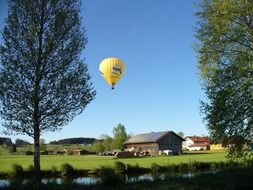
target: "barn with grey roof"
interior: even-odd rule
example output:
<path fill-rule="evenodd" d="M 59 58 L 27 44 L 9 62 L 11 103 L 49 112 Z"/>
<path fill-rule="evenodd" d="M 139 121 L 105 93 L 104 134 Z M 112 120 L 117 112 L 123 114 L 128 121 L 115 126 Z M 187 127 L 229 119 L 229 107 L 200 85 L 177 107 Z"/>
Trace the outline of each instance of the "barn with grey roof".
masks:
<path fill-rule="evenodd" d="M 182 143 L 184 140 L 183 138 L 172 131 L 165 131 L 161 132 L 154 132 L 142 134 L 137 135 L 124 142 L 124 143 L 129 151 L 138 152 L 144 152 L 151 155 L 157 155 L 162 152 L 169 150 L 173 152 L 174 154 L 178 154 L 181 153 L 182 149 Z"/>

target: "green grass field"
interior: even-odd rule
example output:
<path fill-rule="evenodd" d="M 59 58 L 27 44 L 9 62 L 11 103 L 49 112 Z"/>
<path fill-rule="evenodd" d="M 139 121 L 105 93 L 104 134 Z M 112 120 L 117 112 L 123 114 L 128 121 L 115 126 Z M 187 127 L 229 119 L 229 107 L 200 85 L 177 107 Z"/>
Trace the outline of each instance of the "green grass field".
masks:
<path fill-rule="evenodd" d="M 102 166 L 113 166 L 115 161 L 120 161 L 124 163 L 133 165 L 138 164 L 139 166 L 149 168 L 152 163 L 156 163 L 160 165 L 186 163 L 197 161 L 202 162 L 218 162 L 227 160 L 225 156 L 227 152 L 221 151 L 204 151 L 200 152 L 196 152 L 189 154 L 185 154 L 177 156 L 159 156 L 139 158 L 117 159 L 113 157 L 105 156 L 99 156 L 91 155 L 85 156 L 63 155 L 41 155 L 41 165 L 42 169 L 51 169 L 53 165 L 58 168 L 64 163 L 68 163 L 72 165 L 75 169 L 84 169 L 93 170 Z M 33 156 L 9 155 L 7 156 L 0 156 L 0 172 L 8 172 L 12 171 L 12 164 L 19 164 L 23 166 L 24 169 L 33 164 Z"/>

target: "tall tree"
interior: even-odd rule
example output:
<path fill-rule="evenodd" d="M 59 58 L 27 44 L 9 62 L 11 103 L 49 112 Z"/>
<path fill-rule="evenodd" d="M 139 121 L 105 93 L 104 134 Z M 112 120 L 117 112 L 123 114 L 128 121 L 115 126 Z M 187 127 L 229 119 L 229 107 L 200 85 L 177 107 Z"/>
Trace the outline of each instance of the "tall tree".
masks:
<path fill-rule="evenodd" d="M 80 2 L 77 0 L 64 0 L 60 1 L 50 0 L 10 0 L 7 20 L 2 34 L 3 40 L 0 49 L 1 62 L 0 69 L 0 112 L 6 132 L 11 133 L 11 132 L 28 135 L 34 139 L 34 166 L 36 179 L 40 182 L 40 135 L 44 132 L 57 130 L 71 121 L 76 115 L 81 113 L 85 109 L 86 105 L 94 99 L 95 95 L 90 79 L 86 65 L 80 55 L 87 42 L 87 38 L 84 35 L 84 31 L 81 27 L 80 14 Z"/>
<path fill-rule="evenodd" d="M 199 24 L 196 33 L 198 41 L 197 51 L 198 55 L 199 67 L 205 92 L 208 100 L 202 103 L 201 109 L 204 114 L 210 134 L 214 141 L 223 143 L 225 145 L 229 145 L 230 149 L 229 156 L 241 157 L 245 152 L 244 145 L 252 141 L 253 133 L 253 0 L 206 0 L 201 3 L 199 12 L 197 14 L 199 18 Z"/>
<path fill-rule="evenodd" d="M 113 128 L 113 134 L 114 136 L 112 145 L 114 149 L 121 149 L 121 151 L 124 147 L 124 144 L 123 144 L 128 138 L 128 136 L 125 129 L 125 126 L 121 124 L 118 124 L 117 126 Z"/>

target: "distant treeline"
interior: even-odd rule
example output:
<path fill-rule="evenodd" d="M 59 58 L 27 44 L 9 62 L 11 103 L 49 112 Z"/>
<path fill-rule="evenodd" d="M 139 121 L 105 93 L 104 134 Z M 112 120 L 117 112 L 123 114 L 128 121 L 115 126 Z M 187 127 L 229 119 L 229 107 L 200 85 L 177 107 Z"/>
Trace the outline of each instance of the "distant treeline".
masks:
<path fill-rule="evenodd" d="M 11 138 L 1 137 L 0 138 L 0 145 L 5 145 L 10 146 L 14 144 L 18 147 L 27 145 L 31 145 L 32 144 L 28 142 L 28 141 L 20 139 L 16 139 L 15 143 L 12 143 L 12 142 Z"/>
<path fill-rule="evenodd" d="M 63 139 L 56 141 L 52 141 L 48 144 L 85 144 L 85 145 L 89 144 L 93 144 L 97 139 L 93 138 L 89 138 L 79 137 L 77 138 L 71 138 Z"/>
<path fill-rule="evenodd" d="M 15 144 L 17 147 L 28 145 L 30 145 L 32 144 L 28 142 L 28 141 L 20 139 L 16 139 Z"/>
<path fill-rule="evenodd" d="M 10 138 L 2 137 L 0 137 L 0 145 L 5 145 L 3 144 L 10 146 L 12 145 L 12 142 Z"/>
<path fill-rule="evenodd" d="M 63 139 L 56 141 L 52 141 L 48 144 L 86 144 L 84 145 L 92 144 L 98 139 L 94 138 L 89 138 L 80 137 L 76 138 L 71 138 Z M 28 141 L 20 139 L 16 139 L 15 143 L 12 143 L 12 142 L 11 138 L 1 137 L 0 138 L 0 145 L 5 145 L 10 146 L 14 144 L 18 147 L 28 145 L 32 145 Z"/>

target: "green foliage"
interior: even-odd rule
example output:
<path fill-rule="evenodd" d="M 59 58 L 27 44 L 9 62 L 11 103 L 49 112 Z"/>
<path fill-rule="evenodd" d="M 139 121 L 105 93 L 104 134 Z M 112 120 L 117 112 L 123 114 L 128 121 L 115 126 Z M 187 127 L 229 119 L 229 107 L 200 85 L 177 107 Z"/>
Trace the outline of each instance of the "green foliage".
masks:
<path fill-rule="evenodd" d="M 113 146 L 112 148 L 113 144 L 112 146 L 113 140 L 113 138 L 107 135 L 104 135 L 102 139 L 103 139 L 103 143 L 104 149 L 105 151 L 109 151 L 113 150 Z"/>
<path fill-rule="evenodd" d="M 28 141 L 20 139 L 16 139 L 15 144 L 17 147 L 25 146 L 30 145 L 31 145 Z"/>
<path fill-rule="evenodd" d="M 210 1 L 203 1 L 200 5 L 200 9 L 197 14 L 199 18 L 199 24 L 196 32 L 196 36 L 199 41 L 197 48 L 200 73 L 202 77 L 203 85 L 208 100 L 201 103 L 201 110 L 205 117 L 210 134 L 214 142 L 221 143 L 226 146 L 229 145 L 229 157 L 233 159 L 244 156 L 244 145 L 252 142 L 253 131 L 252 127 L 253 123 L 253 35 L 253 2 L 244 0 L 214 0 Z"/>
<path fill-rule="evenodd" d="M 40 134 L 46 131 L 55 131 L 60 129 L 71 121 L 76 115 L 80 114 L 95 97 L 96 93 L 92 86 L 87 66 L 84 61 L 80 56 L 85 47 L 87 40 L 81 25 L 80 8 L 80 1 L 76 0 L 66 1 L 37 1 L 24 0 L 20 1 L 9 1 L 8 15 L 2 33 L 2 38 L 0 46 L 0 115 L 6 133 L 14 133 L 28 135 L 34 139 L 34 162 L 36 178 L 40 181 L 40 141 Z"/>
<path fill-rule="evenodd" d="M 95 143 L 93 145 L 93 151 L 97 152 L 95 153 L 100 153 L 104 152 L 105 148 L 103 145 L 104 144 L 100 141 L 95 141 Z"/>
<path fill-rule="evenodd" d="M 154 176 L 160 175 L 159 174 L 161 171 L 161 166 L 156 163 L 152 163 L 151 166 L 151 171 Z"/>
<path fill-rule="evenodd" d="M 37 120 L 41 131 L 54 131 L 65 125 L 78 114 L 82 112 L 88 103 L 94 99 L 95 92 L 91 86 L 90 78 L 86 64 L 81 60 L 79 55 L 85 47 L 87 41 L 81 28 L 81 24 L 79 12 L 79 3 L 76 1 L 59 1 L 53 6 L 49 1 L 43 2 L 33 1 L 34 2 L 25 1 L 11 1 L 6 24 L 3 30 L 3 41 L 0 47 L 1 66 L 0 75 L 0 100 L 1 108 L 0 113 L 3 119 L 7 131 L 25 134 L 31 136 L 35 135 L 33 125 Z M 10 97 L 8 93 L 12 93 Z M 36 117 L 40 117 L 35 121 Z"/>
<path fill-rule="evenodd" d="M 65 144 L 90 144 L 95 143 L 93 142 L 97 139 L 93 138 L 78 137 L 76 138 L 71 138 L 61 139 L 56 141 L 52 141 L 48 144 L 56 144 L 60 145 Z"/>
<path fill-rule="evenodd" d="M 115 164 L 114 169 L 116 173 L 124 173 L 126 170 L 126 165 L 123 163 L 119 161 L 116 161 Z"/>
<path fill-rule="evenodd" d="M 126 140 L 130 138 L 130 135 L 127 135 L 125 128 L 125 126 L 121 124 L 118 124 L 117 126 L 113 128 L 113 137 L 111 137 L 107 135 L 101 135 L 100 138 L 102 140 L 95 141 L 95 142 L 92 147 L 93 147 L 93 151 L 97 152 L 95 153 L 100 153 L 106 151 L 112 151 L 117 149 L 118 150 L 123 150 L 124 148 L 124 144 L 123 144 Z"/>
<path fill-rule="evenodd" d="M 57 174 L 58 172 L 58 168 L 56 166 L 52 166 L 51 169 L 51 173 L 53 176 Z"/>
<path fill-rule="evenodd" d="M 131 164 L 127 164 L 126 171 L 127 173 L 132 174 L 136 174 L 141 173 L 147 171 L 147 168 L 140 167 L 138 163 L 134 164 L 133 165 Z"/>
<path fill-rule="evenodd" d="M 23 176 L 24 175 L 24 171 L 23 167 L 19 164 L 13 164 L 12 166 L 14 175 L 20 177 L 18 176 Z"/>
<path fill-rule="evenodd" d="M 0 155 L 2 155 L 6 156 L 10 154 L 10 153 L 9 149 L 5 147 L 2 145 L 0 145 Z"/>
<path fill-rule="evenodd" d="M 181 130 L 180 132 L 176 133 L 183 138 L 184 138 L 184 134 Z"/>
<path fill-rule="evenodd" d="M 34 172 L 34 165 L 29 165 L 26 172 L 27 172 L 28 175 L 33 176 Z"/>
<path fill-rule="evenodd" d="M 0 145 L 4 145 L 7 146 L 7 147 L 12 145 L 12 142 L 10 138 L 2 137 L 0 137 Z"/>
<path fill-rule="evenodd" d="M 123 143 L 127 140 L 128 136 L 125 129 L 125 126 L 121 124 L 118 124 L 117 126 L 113 128 L 113 132 L 114 136 L 113 140 L 112 145 L 114 149 L 118 149 L 122 150 L 124 149 L 124 145 Z"/>
<path fill-rule="evenodd" d="M 67 176 L 72 176 L 74 174 L 74 170 L 73 166 L 67 163 L 65 163 L 61 165 L 61 169 L 62 175 Z"/>
<path fill-rule="evenodd" d="M 13 153 L 17 152 L 17 149 L 15 144 L 12 144 L 11 149 L 10 147 L 10 152 Z"/>
<path fill-rule="evenodd" d="M 45 140 L 41 138 L 40 141 L 40 150 L 42 151 L 46 151 L 47 150 L 47 146 Z"/>

